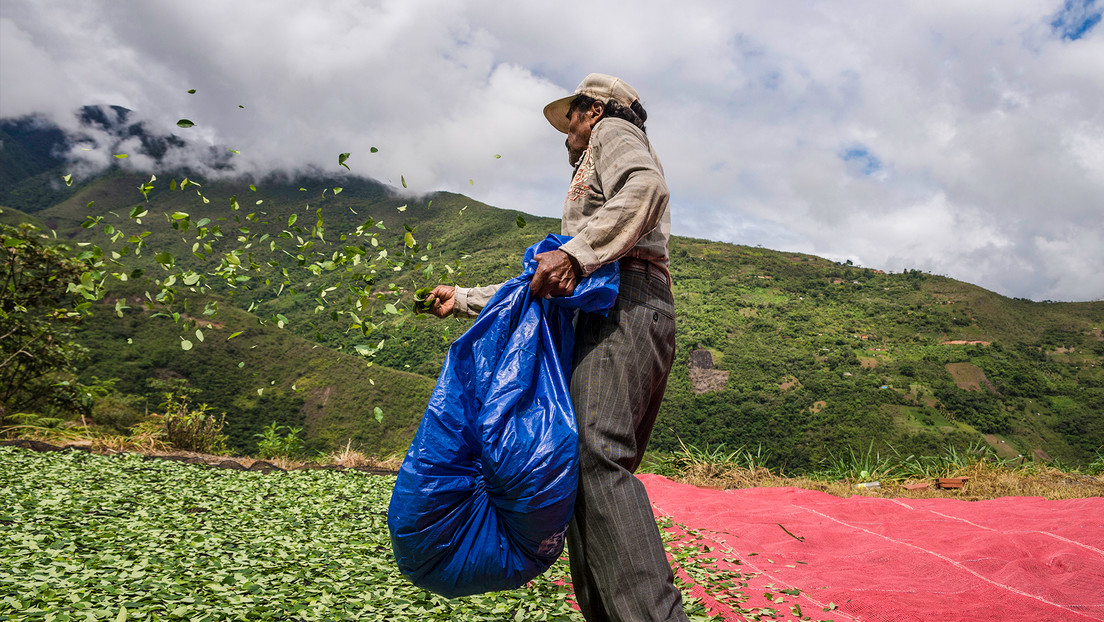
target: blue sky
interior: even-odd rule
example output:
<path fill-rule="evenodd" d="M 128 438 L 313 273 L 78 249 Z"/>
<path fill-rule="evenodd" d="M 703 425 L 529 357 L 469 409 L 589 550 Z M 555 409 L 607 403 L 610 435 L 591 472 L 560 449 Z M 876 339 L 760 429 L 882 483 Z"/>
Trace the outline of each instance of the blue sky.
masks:
<path fill-rule="evenodd" d="M 498 206 L 558 217 L 570 173 L 562 139 L 539 114 L 544 103 L 567 94 L 592 70 L 619 75 L 638 90 L 649 113 L 649 133 L 668 174 L 675 234 L 809 253 L 889 271 L 917 268 L 967 281 L 1009 296 L 1057 300 L 1104 300 L 1104 0 L 704 2 L 589 2 L 583 19 L 550 3 L 378 0 L 153 3 L 134 0 L 5 0 L 0 6 L 0 116 L 41 113 L 67 125 L 80 104 L 120 104 L 169 132 L 181 116 L 198 123 L 185 134 L 195 146 L 226 145 L 242 152 L 234 160 L 241 171 L 260 172 L 313 165 L 336 171 L 336 154 L 349 151 L 352 170 L 398 186 L 401 175 L 414 193 L 451 189 Z M 110 161 L 111 144 L 74 154 L 77 174 Z"/>
<path fill-rule="evenodd" d="M 1079 40 L 1091 31 L 1101 20 L 1104 7 L 1098 0 L 1067 0 L 1061 9 L 1054 17 L 1050 23 L 1058 35 L 1064 39 L 1072 41 Z"/>

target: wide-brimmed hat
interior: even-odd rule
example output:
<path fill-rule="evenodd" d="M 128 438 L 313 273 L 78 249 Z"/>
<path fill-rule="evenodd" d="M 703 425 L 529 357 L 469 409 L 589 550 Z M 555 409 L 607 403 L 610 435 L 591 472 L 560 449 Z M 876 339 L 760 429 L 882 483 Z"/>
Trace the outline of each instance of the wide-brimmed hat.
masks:
<path fill-rule="evenodd" d="M 571 102 L 579 95 L 585 95 L 605 103 L 613 99 L 628 109 L 639 99 L 637 92 L 630 86 L 620 79 L 606 74 L 592 73 L 585 78 L 572 95 L 554 101 L 545 106 L 543 111 L 546 118 L 556 129 L 563 133 L 568 133 L 568 126 L 569 122 L 567 116 Z"/>

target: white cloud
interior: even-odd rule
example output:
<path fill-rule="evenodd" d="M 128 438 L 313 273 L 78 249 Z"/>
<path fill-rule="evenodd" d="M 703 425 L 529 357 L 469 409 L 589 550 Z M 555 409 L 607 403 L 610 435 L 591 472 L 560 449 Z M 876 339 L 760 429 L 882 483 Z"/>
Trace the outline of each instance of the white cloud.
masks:
<path fill-rule="evenodd" d="M 283 0 L 261 3 L 7 0 L 0 7 L 0 116 L 40 110 L 60 118 L 82 104 L 120 104 L 134 109 L 153 125 L 187 136 L 201 149 L 217 144 L 243 151 L 234 161 L 251 171 L 312 165 L 337 172 L 336 154 L 350 151 L 353 170 L 396 185 L 403 176 L 413 192 L 452 189 L 499 206 L 558 217 L 569 170 L 560 136 L 540 116 L 542 104 L 569 91 L 590 70 L 619 74 L 636 87 L 650 113 L 649 133 L 664 163 L 672 193 L 676 233 L 853 259 L 883 269 L 920 268 L 972 282 L 1007 295 L 1059 299 L 1104 299 L 1104 217 L 1104 26 L 1093 26 L 1072 40 L 1052 26 L 1065 5 L 1061 0 L 830 2 L 805 4 L 685 2 L 591 3 L 577 14 L 548 3 L 358 1 L 338 0 L 321 5 Z M 197 122 L 195 129 L 177 130 L 173 124 L 183 116 Z M 1089 12 L 1070 23 L 1085 24 L 1097 5 L 1074 4 Z"/>
<path fill-rule="evenodd" d="M 31 35 L 10 19 L 0 17 L 0 74 L 3 78 L 3 86 L 0 90 L 0 111 L 5 116 L 20 116 L 37 113 L 54 115 L 71 112 L 72 108 L 64 108 L 74 100 L 75 93 L 71 93 L 57 65 L 47 52 L 37 46 Z"/>

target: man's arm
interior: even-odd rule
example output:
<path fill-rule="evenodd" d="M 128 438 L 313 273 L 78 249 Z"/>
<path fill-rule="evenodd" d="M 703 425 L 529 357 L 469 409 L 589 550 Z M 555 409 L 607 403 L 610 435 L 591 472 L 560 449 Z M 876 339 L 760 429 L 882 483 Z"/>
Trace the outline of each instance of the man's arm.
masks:
<path fill-rule="evenodd" d="M 620 258 L 635 246 L 638 240 L 658 225 L 668 205 L 669 193 L 660 165 L 652 155 L 643 133 L 620 119 L 607 119 L 595 126 L 591 147 L 597 176 L 607 200 L 599 213 L 561 249 L 576 258 L 582 269 L 582 276 L 588 276 L 602 265 Z"/>
<path fill-rule="evenodd" d="M 500 284 L 476 288 L 465 288 L 446 285 L 439 285 L 426 297 L 427 311 L 441 319 L 453 315 L 472 317 L 476 317 L 502 285 Z"/>

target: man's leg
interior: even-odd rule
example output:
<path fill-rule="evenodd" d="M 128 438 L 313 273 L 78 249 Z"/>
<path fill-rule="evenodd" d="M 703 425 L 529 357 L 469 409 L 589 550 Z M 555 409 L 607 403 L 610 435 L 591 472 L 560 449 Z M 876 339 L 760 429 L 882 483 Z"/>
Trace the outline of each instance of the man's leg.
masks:
<path fill-rule="evenodd" d="M 621 622 L 686 620 L 646 491 L 632 473 L 640 462 L 661 401 L 674 352 L 673 302 L 666 281 L 634 272 L 623 272 L 618 302 L 606 318 L 593 314 L 581 314 L 576 333 L 576 359 L 570 387 L 579 428 L 580 446 L 579 486 L 574 517 L 567 534 L 573 584 L 583 614 L 591 622 Z"/>

